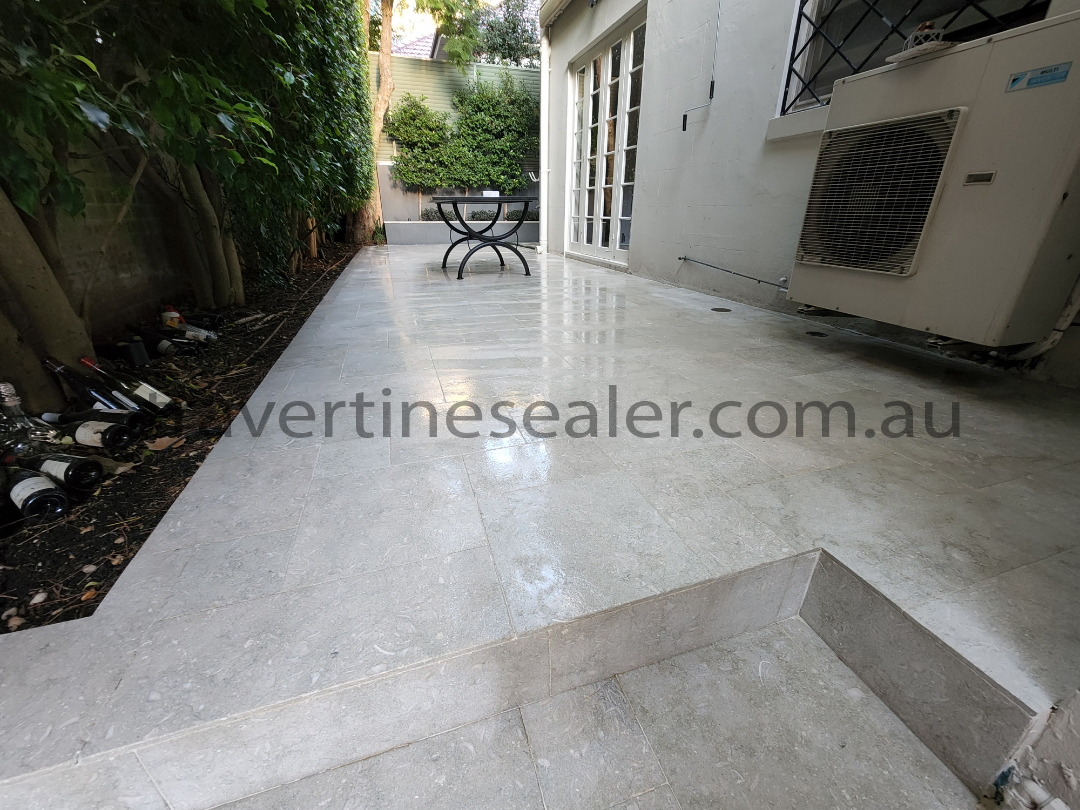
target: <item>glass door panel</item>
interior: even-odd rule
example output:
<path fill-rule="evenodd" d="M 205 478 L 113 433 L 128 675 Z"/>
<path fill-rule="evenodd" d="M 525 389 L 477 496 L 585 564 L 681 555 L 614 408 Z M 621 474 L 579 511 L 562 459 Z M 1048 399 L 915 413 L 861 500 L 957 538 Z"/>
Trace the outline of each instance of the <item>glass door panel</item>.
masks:
<path fill-rule="evenodd" d="M 625 37 L 592 54 L 572 75 L 572 138 L 568 219 L 570 250 L 584 254 L 627 261 L 635 182 L 642 75 L 643 71 L 645 26 L 640 26 Z"/>

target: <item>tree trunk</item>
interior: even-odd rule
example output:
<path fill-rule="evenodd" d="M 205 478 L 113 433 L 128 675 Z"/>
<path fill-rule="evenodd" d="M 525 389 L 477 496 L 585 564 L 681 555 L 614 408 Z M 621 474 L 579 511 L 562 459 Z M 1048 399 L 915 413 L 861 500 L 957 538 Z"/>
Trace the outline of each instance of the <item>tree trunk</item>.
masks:
<path fill-rule="evenodd" d="M 232 303 L 238 306 L 243 306 L 245 301 L 243 283 L 242 270 L 235 243 L 230 233 L 225 227 L 227 212 L 219 181 L 210 171 L 200 167 L 199 172 L 205 189 L 216 214 L 222 234 L 222 249 L 229 272 L 230 284 L 232 292 Z"/>
<path fill-rule="evenodd" d="M 32 218 L 20 210 L 19 214 L 46 261 L 53 270 L 54 274 L 71 301 L 75 301 L 74 292 L 70 289 L 66 272 L 66 266 L 55 235 L 55 228 L 50 219 L 49 212 L 39 203 Z"/>
<path fill-rule="evenodd" d="M 233 302 L 231 279 L 222 244 L 222 237 L 220 225 L 197 168 L 192 165 L 179 165 L 178 170 L 185 189 L 194 209 L 203 238 L 204 246 L 211 274 L 215 302 L 220 306 L 227 306 Z"/>
<path fill-rule="evenodd" d="M 0 310 L 0 355 L 3 359 L 3 366 L 0 370 L 0 379 L 14 384 L 28 412 L 61 411 L 65 404 L 65 399 L 57 382 L 44 368 L 34 352 L 24 341 L 5 313 Z"/>
<path fill-rule="evenodd" d="M 392 72 L 392 25 L 394 0 L 381 0 L 381 37 L 378 64 L 378 89 L 373 108 L 373 145 L 376 161 L 372 196 L 364 210 L 364 214 L 361 218 L 363 228 L 368 235 L 372 234 L 377 226 L 382 223 L 383 216 L 378 176 L 377 159 L 383 133 L 385 117 L 390 105 L 392 93 L 395 87 Z"/>
<path fill-rule="evenodd" d="M 77 315 L 47 262 L 6 194 L 0 191 L 0 244 L 4 245 L 0 253 L 0 273 L 18 304 L 23 310 L 41 339 L 46 351 L 64 363 L 74 365 L 82 355 L 93 355 L 93 347 L 84 323 Z"/>
<path fill-rule="evenodd" d="M 222 239 L 222 246 L 229 272 L 234 306 L 245 306 L 245 298 L 242 269 L 235 243 L 231 235 L 226 232 Z"/>

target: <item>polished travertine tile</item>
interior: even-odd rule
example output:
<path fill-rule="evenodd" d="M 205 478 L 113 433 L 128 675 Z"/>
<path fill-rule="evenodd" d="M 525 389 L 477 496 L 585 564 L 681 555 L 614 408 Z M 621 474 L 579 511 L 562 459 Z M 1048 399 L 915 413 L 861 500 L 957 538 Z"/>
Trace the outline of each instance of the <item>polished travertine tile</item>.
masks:
<path fill-rule="evenodd" d="M 874 459 L 786 478 L 733 491 L 730 495 L 797 549 L 820 545 L 833 552 L 857 573 L 905 608 L 1070 548 L 1077 538 L 1004 506 L 991 498 L 893 453 Z"/>
<path fill-rule="evenodd" d="M 111 702 L 111 708 L 95 731 L 93 745 L 97 751 L 160 735 L 359 678 L 367 677 L 510 634 L 510 624 L 487 549 L 480 548 L 438 559 L 304 588 L 158 622 L 145 637 Z"/>
<path fill-rule="evenodd" d="M 286 570 L 296 537 L 296 529 L 254 535 L 208 545 L 190 556 L 182 572 L 171 583 L 172 593 L 161 615 L 165 617 L 206 610 L 273 594 L 283 588 Z"/>
<path fill-rule="evenodd" d="M 546 807 L 552 810 L 606 808 L 663 784 L 666 779 L 655 754 L 616 681 L 606 680 L 557 695 L 547 700 L 523 707 L 521 712 L 538 767 L 538 772 Z"/>
<path fill-rule="evenodd" d="M 303 807 L 324 810 L 350 810 L 361 807 L 376 807 L 391 810 L 420 807 L 432 810 L 458 810 L 466 806 L 478 810 L 543 810 L 544 806 L 520 714 L 515 710 L 352 764 L 337 768 L 224 806 L 222 810 L 296 810 Z"/>
<path fill-rule="evenodd" d="M 7 808 L 62 810 L 169 810 L 168 806 L 133 752 L 112 757 L 99 758 L 90 763 L 67 769 L 60 773 L 50 772 L 29 779 L 0 786 L 0 806 Z"/>
<path fill-rule="evenodd" d="M 350 264 L 247 404 L 256 419 L 268 403 L 343 401 L 360 393 L 393 403 L 393 436 L 359 440 L 345 420 L 333 436 L 289 437 L 273 413 L 261 437 L 251 437 L 239 416 L 93 618 L 0 638 L 0 779 L 154 735 L 166 734 L 379 674 L 589 614 L 590 631 L 553 645 L 557 675 L 571 684 L 581 671 L 625 672 L 616 640 L 640 637 L 647 609 L 634 607 L 625 622 L 615 608 L 719 575 L 747 575 L 741 588 L 716 593 L 731 633 L 772 609 L 777 617 L 797 612 L 807 577 L 745 570 L 821 545 L 904 605 L 1017 693 L 1054 695 L 1068 685 L 1080 643 L 1070 629 L 1075 587 L 1063 562 L 1076 544 L 1080 400 L 1043 385 L 874 341 L 798 319 L 553 256 L 537 257 L 532 278 L 479 260 L 461 283 L 440 268 L 441 249 L 421 246 L 364 249 Z M 367 732 L 377 703 L 356 703 L 353 725 L 338 730 L 340 707 L 329 700 L 298 745 L 327 744 L 309 757 L 289 749 L 291 726 L 270 724 L 229 739 L 195 735 L 154 761 L 180 806 L 201 806 L 206 779 L 230 785 L 229 800 L 350 761 L 343 752 Z M 720 440 L 709 432 L 708 410 L 728 397 L 750 403 L 848 399 L 858 408 L 860 429 L 880 420 L 875 409 L 891 400 L 962 404 L 965 431 L 960 441 L 795 438 Z M 599 407 L 599 437 L 587 441 L 487 435 L 505 426 L 489 418 L 489 405 L 505 398 L 519 426 L 524 405 L 543 398 L 560 406 L 586 399 Z M 610 385 L 618 386 L 620 411 L 639 397 L 693 402 L 679 438 L 636 439 L 617 413 L 618 438 L 606 436 Z M 475 722 L 449 695 L 427 701 L 427 685 L 402 699 L 400 715 L 375 735 L 389 745 L 447 730 L 435 721 Z M 486 413 L 475 440 L 446 435 L 446 409 L 469 398 Z M 430 439 L 416 417 L 409 439 L 398 433 L 400 401 L 430 401 L 438 408 L 439 436 Z M 627 808 L 665 806 L 664 788 L 621 799 Z M 497 663 L 475 699 L 508 690 Z M 643 648 L 658 656 L 678 641 L 662 635 Z M 416 719 L 412 704 L 443 715 Z"/>
<path fill-rule="evenodd" d="M 708 578 L 706 567 L 621 473 L 609 472 L 478 499 L 484 523 L 515 627 L 521 632 L 580 616 L 605 608 Z"/>
<path fill-rule="evenodd" d="M 473 491 L 460 457 L 426 461 L 317 480 L 311 486 L 288 568 L 287 587 L 293 587 L 392 567 L 419 560 L 433 558 L 486 544 L 485 535 Z"/>
<path fill-rule="evenodd" d="M 1080 670 L 1080 547 L 1004 573 L 991 579 L 914 607 L 911 612 L 914 617 L 999 683 L 1008 683 L 1013 694 L 1034 708 L 1042 710 L 1070 695 L 1077 688 L 1077 674 Z"/>
<path fill-rule="evenodd" d="M 836 807 L 966 810 L 974 804 L 970 793 L 798 618 L 619 676 L 620 683 L 666 773 L 673 792 L 682 808 L 765 807 L 787 810 L 824 810 Z"/>

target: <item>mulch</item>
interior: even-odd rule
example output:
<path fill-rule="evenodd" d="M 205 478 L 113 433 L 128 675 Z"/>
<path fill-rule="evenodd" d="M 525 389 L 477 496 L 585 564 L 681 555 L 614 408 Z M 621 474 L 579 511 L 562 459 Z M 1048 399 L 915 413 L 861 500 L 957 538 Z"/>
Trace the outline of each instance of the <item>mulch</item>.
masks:
<path fill-rule="evenodd" d="M 8 614 L 0 624 L 0 632 L 10 632 L 90 616 L 202 463 L 219 438 L 343 270 L 357 249 L 355 245 L 327 243 L 320 258 L 307 260 L 288 286 L 250 283 L 245 307 L 222 310 L 230 324 L 218 330 L 219 338 L 202 356 L 159 358 L 132 373 L 187 404 L 187 409 L 173 409 L 161 417 L 131 449 L 113 456 L 117 462 L 136 466 L 107 479 L 98 491 L 73 507 L 65 517 L 47 524 L 0 527 L 0 614 Z M 234 323 L 254 313 L 283 314 L 264 322 Z M 173 439 L 168 449 L 152 450 L 147 445 L 159 439 Z"/>

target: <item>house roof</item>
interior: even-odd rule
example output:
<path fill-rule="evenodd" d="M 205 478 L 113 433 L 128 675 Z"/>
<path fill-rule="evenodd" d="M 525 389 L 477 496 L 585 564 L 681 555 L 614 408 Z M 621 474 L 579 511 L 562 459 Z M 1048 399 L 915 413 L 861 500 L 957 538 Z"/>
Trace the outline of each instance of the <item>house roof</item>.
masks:
<path fill-rule="evenodd" d="M 540 27 L 544 28 L 552 24 L 555 20 L 566 8 L 573 0 L 545 0 L 540 6 L 538 14 Z"/>
<path fill-rule="evenodd" d="M 402 56 L 416 58 L 431 58 L 431 53 L 435 38 L 435 32 L 425 34 L 393 46 L 391 53 Z"/>

